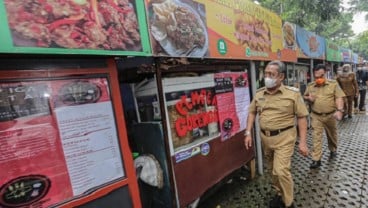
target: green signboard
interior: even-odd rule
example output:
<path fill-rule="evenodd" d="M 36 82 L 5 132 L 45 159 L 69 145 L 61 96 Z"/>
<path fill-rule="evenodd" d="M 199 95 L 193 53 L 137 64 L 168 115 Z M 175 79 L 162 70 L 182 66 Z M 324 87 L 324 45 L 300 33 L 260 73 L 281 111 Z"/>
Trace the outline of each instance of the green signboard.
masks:
<path fill-rule="evenodd" d="M 338 45 L 333 43 L 332 41 L 326 40 L 327 47 L 326 45 L 326 47 L 327 61 L 340 62 L 342 62 L 342 55 Z"/>
<path fill-rule="evenodd" d="M 13 0 L 0 0 L 0 53 L 54 54 L 75 54 L 110 55 L 149 56 L 151 52 L 145 16 L 145 11 L 144 2 L 140 0 L 126 0 L 122 1 L 108 0 L 41 0 L 35 1 Z"/>

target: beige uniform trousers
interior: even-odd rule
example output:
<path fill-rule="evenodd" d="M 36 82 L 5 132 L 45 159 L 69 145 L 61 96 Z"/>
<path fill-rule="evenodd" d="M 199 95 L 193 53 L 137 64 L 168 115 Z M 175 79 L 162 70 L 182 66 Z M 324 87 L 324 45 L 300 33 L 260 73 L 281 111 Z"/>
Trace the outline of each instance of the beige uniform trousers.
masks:
<path fill-rule="evenodd" d="M 328 147 L 330 151 L 336 151 L 337 149 L 337 132 L 336 121 L 332 113 L 328 115 L 317 115 L 313 113 L 312 112 L 311 119 L 311 125 L 313 129 L 312 138 L 313 146 L 313 150 L 311 154 L 312 158 L 312 160 L 317 161 L 321 160 L 322 156 L 323 136 L 323 132 L 325 129 L 327 135 Z"/>
<path fill-rule="evenodd" d="M 349 115 L 351 116 L 352 115 L 353 103 L 354 99 L 354 95 L 352 96 L 346 96 L 346 101 L 344 98 L 344 104 L 345 112 Z"/>
<path fill-rule="evenodd" d="M 281 132 L 279 135 L 268 137 L 261 133 L 262 145 L 263 143 L 264 156 L 267 167 L 272 171 L 272 185 L 281 196 L 286 206 L 290 206 L 292 204 L 294 196 L 294 185 L 292 176 L 290 171 L 291 165 L 291 158 L 294 152 L 294 148 L 296 140 L 296 128 L 294 128 Z"/>

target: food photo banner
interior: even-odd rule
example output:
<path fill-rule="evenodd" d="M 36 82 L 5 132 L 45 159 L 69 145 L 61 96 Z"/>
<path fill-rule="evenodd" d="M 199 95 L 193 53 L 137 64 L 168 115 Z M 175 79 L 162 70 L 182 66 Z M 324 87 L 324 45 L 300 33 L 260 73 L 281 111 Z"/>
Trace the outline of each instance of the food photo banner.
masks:
<path fill-rule="evenodd" d="M 340 51 L 342 55 L 342 61 L 346 63 L 351 63 L 352 61 L 352 51 L 350 49 L 342 48 L 340 46 Z"/>
<path fill-rule="evenodd" d="M 137 0 L 125 0 L 121 1 L 111 0 L 77 0 L 59 1 L 55 0 L 43 1 L 0 0 L 0 17 L 2 20 L 0 24 L 0 53 L 7 53 L 61 54 L 81 54 L 104 55 L 127 55 L 146 56 L 151 55 L 150 47 L 145 15 L 144 2 Z"/>
<path fill-rule="evenodd" d="M 352 55 L 352 61 L 354 64 L 358 64 L 359 62 L 359 58 L 358 54 L 354 53 Z"/>
<path fill-rule="evenodd" d="M 283 48 L 281 52 L 281 59 L 282 61 L 293 62 L 297 62 L 297 52 L 296 33 L 296 25 L 292 23 L 288 22 L 284 22 L 282 29 L 283 37 Z"/>
<path fill-rule="evenodd" d="M 339 49 L 339 46 L 331 41 L 326 40 L 326 60 L 328 61 L 341 62 L 342 60 L 342 55 Z"/>
<path fill-rule="evenodd" d="M 157 0 L 145 0 L 153 55 L 158 56 L 193 57 L 228 58 L 241 59 L 264 60 L 281 59 L 282 41 L 282 21 L 277 15 L 249 1 L 241 0 L 229 0 L 225 1 L 213 0 L 176 0 L 178 1 L 170 0 L 165 1 Z"/>
<path fill-rule="evenodd" d="M 314 33 L 310 32 L 299 26 L 297 26 L 296 29 L 296 37 L 299 50 L 298 57 L 301 58 L 307 58 L 320 59 L 324 60 L 325 58 L 325 50 L 326 46 L 324 37 L 319 36 Z"/>

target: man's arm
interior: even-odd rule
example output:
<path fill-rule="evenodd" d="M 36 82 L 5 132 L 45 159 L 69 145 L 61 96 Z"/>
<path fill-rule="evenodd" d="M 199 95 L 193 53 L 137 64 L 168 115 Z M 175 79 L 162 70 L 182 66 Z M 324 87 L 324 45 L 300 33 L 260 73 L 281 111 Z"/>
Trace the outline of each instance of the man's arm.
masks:
<path fill-rule="evenodd" d="M 344 109 L 344 102 L 343 97 L 338 97 L 340 98 L 336 98 L 335 102 L 337 110 L 338 109 Z"/>
<path fill-rule="evenodd" d="M 307 121 L 306 117 L 298 117 L 297 120 L 299 132 L 299 140 L 300 138 L 299 145 L 299 149 L 300 153 L 304 156 L 308 156 L 307 138 Z"/>
<path fill-rule="evenodd" d="M 335 102 L 337 110 L 334 115 L 334 116 L 337 120 L 341 120 L 343 118 L 344 106 L 344 102 L 343 97 L 338 97 L 340 98 L 336 98 Z"/>
<path fill-rule="evenodd" d="M 256 117 L 256 113 L 254 112 L 249 112 L 248 115 L 247 122 L 247 126 L 246 131 L 250 133 L 246 135 L 244 141 L 245 146 L 247 150 L 252 147 L 252 136 L 251 134 L 254 122 Z"/>

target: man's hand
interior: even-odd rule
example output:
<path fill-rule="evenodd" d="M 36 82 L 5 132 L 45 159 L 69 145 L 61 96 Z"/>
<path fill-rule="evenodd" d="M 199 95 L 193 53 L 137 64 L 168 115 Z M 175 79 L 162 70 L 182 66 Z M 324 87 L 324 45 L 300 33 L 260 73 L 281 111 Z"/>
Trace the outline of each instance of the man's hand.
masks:
<path fill-rule="evenodd" d="M 334 118 L 339 121 L 342 120 L 343 114 L 344 113 L 340 111 L 336 111 L 333 115 Z"/>
<path fill-rule="evenodd" d="M 251 135 L 247 135 L 246 137 L 245 135 L 244 142 L 246 150 L 250 149 L 252 146 L 252 139 Z"/>
<path fill-rule="evenodd" d="M 299 145 L 299 150 L 300 154 L 304 156 L 305 157 L 307 157 L 309 152 L 309 150 L 306 143 L 304 143 L 300 142 Z"/>
<path fill-rule="evenodd" d="M 316 96 L 309 93 L 309 94 L 304 96 L 305 99 L 312 103 L 315 101 L 316 97 Z"/>

